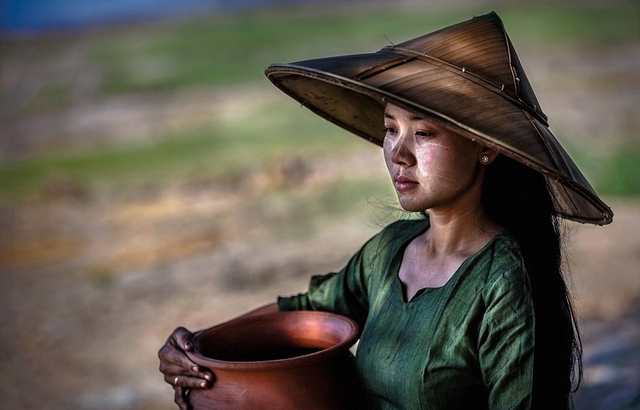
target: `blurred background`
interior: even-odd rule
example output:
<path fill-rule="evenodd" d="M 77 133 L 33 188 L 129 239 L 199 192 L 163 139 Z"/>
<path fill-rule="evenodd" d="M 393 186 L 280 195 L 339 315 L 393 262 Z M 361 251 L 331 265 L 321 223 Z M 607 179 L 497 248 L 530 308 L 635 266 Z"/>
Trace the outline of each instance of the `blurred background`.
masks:
<path fill-rule="evenodd" d="M 303 291 L 310 275 L 340 269 L 352 253 L 385 224 L 401 216 L 378 148 L 316 117 L 273 87 L 262 73 L 269 64 L 337 54 L 371 51 L 494 10 L 502 17 L 553 130 L 615 214 L 613 225 L 597 227 L 568 223 L 566 266 L 583 331 L 585 379 L 576 396 L 576 409 L 640 408 L 640 65 L 640 8 L 636 1 L 455 1 L 185 0 L 5 0 L 0 2 L 0 408 L 34 409 L 173 409 L 173 393 L 158 371 L 157 351 L 174 327 L 205 328 L 284 295 Z"/>

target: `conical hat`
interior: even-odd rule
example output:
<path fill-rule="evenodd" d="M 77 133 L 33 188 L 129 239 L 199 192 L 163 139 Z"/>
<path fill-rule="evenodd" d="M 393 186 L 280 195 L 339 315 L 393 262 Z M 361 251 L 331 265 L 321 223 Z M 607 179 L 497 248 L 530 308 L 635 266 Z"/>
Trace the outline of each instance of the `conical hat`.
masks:
<path fill-rule="evenodd" d="M 556 208 L 560 216 L 576 221 L 604 225 L 612 221 L 613 213 L 596 193 L 549 129 L 548 123 L 501 21 L 497 14 L 493 12 L 396 45 L 387 46 L 375 53 L 330 57 L 285 64 L 273 64 L 267 68 L 266 75 L 277 87 L 317 114 L 367 140 L 382 146 L 384 135 L 382 123 L 384 108 L 387 102 L 427 116 L 461 135 L 488 146 L 544 174 L 556 199 Z"/>

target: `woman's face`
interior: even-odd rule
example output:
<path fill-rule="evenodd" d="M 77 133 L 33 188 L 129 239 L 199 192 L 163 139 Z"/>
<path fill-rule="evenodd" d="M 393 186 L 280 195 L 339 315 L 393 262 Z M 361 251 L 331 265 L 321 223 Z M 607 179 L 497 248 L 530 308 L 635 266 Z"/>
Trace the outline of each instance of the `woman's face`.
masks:
<path fill-rule="evenodd" d="M 383 146 L 386 164 L 393 182 L 400 204 L 405 210 L 414 212 L 427 210 L 448 209 L 461 206 L 476 206 L 479 197 L 482 180 L 484 174 L 480 160 L 482 146 L 468 139 L 458 135 L 440 126 L 425 117 L 417 115 L 394 105 L 387 104 L 384 117 L 385 135 Z"/>

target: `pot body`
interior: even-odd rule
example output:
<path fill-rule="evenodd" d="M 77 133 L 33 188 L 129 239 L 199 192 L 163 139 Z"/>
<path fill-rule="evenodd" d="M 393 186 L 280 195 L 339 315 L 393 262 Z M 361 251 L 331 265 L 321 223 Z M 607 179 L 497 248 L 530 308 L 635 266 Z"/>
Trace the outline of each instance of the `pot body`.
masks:
<path fill-rule="evenodd" d="M 349 350 L 358 337 L 358 327 L 352 320 L 342 316 L 323 312 L 280 312 L 236 319 L 198 333 L 194 338 L 194 352 L 188 355 L 198 365 L 209 368 L 215 375 L 213 387 L 207 390 L 193 389 L 188 396 L 193 410 L 240 410 L 269 409 L 349 410 L 359 408 L 361 397 L 355 375 L 354 359 Z"/>

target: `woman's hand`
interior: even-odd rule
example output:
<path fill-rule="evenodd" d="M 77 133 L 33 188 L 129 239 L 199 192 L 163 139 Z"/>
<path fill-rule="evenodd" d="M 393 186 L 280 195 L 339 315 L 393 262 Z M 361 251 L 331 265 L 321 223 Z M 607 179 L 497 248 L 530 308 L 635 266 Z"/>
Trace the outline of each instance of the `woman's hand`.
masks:
<path fill-rule="evenodd" d="M 175 393 L 175 401 L 181 410 L 188 410 L 189 406 L 187 400 L 187 396 L 190 389 L 195 388 L 203 389 L 210 388 L 214 378 L 213 374 L 209 371 L 197 365 L 188 358 L 185 352 L 193 350 L 192 333 L 182 327 L 178 327 L 170 336 L 158 353 L 160 364 L 159 370 L 164 376 L 165 381 L 174 387 Z"/>
<path fill-rule="evenodd" d="M 183 327 L 176 328 L 158 352 L 160 363 L 159 370 L 164 376 L 166 382 L 174 387 L 175 393 L 175 401 L 181 410 L 189 410 L 188 398 L 189 389 L 203 389 L 210 388 L 214 380 L 214 376 L 208 369 L 200 367 L 189 359 L 185 352 L 189 352 L 193 351 L 193 344 L 192 340 L 193 334 Z M 254 316 L 267 313 L 279 312 L 276 304 L 269 304 L 248 313 L 242 316 Z"/>

